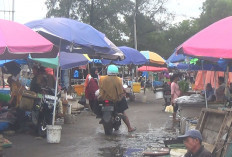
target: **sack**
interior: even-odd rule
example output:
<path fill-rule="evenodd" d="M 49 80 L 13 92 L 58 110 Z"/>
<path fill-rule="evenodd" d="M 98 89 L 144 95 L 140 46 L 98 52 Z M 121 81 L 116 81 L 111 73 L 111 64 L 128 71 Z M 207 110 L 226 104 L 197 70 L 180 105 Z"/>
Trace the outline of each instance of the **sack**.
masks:
<path fill-rule="evenodd" d="M 173 106 L 171 105 L 168 106 L 167 107 L 166 105 L 165 112 L 169 113 L 173 113 Z"/>
<path fill-rule="evenodd" d="M 77 102 L 82 105 L 86 105 L 86 99 L 84 95 L 83 95 L 79 101 Z"/>

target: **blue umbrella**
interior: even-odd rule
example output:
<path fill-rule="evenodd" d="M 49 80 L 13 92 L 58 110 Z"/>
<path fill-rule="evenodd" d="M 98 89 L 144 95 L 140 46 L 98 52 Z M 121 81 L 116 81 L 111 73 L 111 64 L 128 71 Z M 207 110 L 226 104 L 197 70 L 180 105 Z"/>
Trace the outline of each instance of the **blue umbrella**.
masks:
<path fill-rule="evenodd" d="M 21 59 L 17 59 L 19 60 L 0 60 L 0 67 L 1 67 L 6 63 L 13 61 L 19 64 L 27 64 L 27 60 Z"/>
<path fill-rule="evenodd" d="M 125 59 L 120 61 L 119 60 L 115 61 L 112 61 L 113 64 L 120 65 L 131 65 L 129 64 L 138 65 L 143 65 L 147 63 L 147 59 L 138 51 L 135 49 L 129 47 L 123 46 L 119 47 L 119 48 L 123 53 L 125 57 Z M 107 60 L 102 60 L 102 63 L 106 65 L 111 63 L 111 61 Z"/>
<path fill-rule="evenodd" d="M 173 63 L 180 62 L 184 61 L 186 57 L 184 56 L 186 55 L 180 54 L 176 54 L 176 51 L 174 51 L 174 53 L 168 58 L 166 62 L 169 63 Z"/>
<path fill-rule="evenodd" d="M 73 53 L 60 52 L 60 59 L 57 58 L 59 57 L 53 58 L 33 58 L 35 59 L 29 58 L 33 61 L 36 61 L 40 63 L 42 66 L 51 68 L 55 69 L 59 65 L 61 69 L 64 70 L 69 69 L 80 66 L 88 64 L 89 59 L 84 56 L 83 54 Z M 59 61 L 59 64 L 58 63 Z"/>
<path fill-rule="evenodd" d="M 87 24 L 73 20 L 65 18 L 47 18 L 49 19 L 38 20 L 27 23 L 25 25 L 36 31 L 37 31 L 46 38 L 55 44 L 60 46 L 61 50 L 61 51 L 68 52 L 86 53 L 92 55 L 104 56 L 105 55 L 109 58 L 115 59 L 119 58 L 123 59 L 123 55 L 121 51 L 118 49 L 114 47 L 116 47 L 110 40 L 106 38 L 104 34 L 100 32 L 91 26 Z"/>

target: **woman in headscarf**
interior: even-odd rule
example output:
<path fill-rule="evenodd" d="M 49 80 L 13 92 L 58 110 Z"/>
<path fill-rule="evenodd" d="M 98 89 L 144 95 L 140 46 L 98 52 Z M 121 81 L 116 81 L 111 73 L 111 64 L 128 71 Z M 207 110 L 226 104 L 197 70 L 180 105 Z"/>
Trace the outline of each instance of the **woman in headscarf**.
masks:
<path fill-rule="evenodd" d="M 90 100 L 89 101 L 89 104 L 92 111 L 96 114 L 98 114 L 97 105 L 98 105 L 97 102 L 97 97 L 95 96 L 95 92 L 99 89 L 98 82 L 98 69 L 94 67 L 90 69 L 90 76 L 86 79 L 88 79 L 88 84 L 86 86 L 85 91 L 85 95 L 86 99 Z"/>

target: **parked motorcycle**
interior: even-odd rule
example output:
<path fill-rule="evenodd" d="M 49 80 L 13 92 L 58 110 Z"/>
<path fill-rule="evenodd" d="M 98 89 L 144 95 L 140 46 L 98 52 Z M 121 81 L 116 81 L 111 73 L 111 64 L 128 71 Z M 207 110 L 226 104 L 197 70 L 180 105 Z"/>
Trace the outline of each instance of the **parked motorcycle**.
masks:
<path fill-rule="evenodd" d="M 30 115 L 31 119 L 32 122 L 35 127 L 36 131 L 39 136 L 44 137 L 46 136 L 46 127 L 47 125 L 51 125 L 52 123 L 53 114 L 54 104 L 55 99 L 57 99 L 57 103 L 56 107 L 58 108 L 58 106 L 60 94 L 56 97 L 53 95 L 55 95 L 54 90 L 50 89 L 44 89 L 44 90 L 46 94 L 42 94 L 41 98 L 34 101 L 35 102 Z"/>
<path fill-rule="evenodd" d="M 108 100 L 106 100 L 101 104 L 102 108 L 102 116 L 101 123 L 103 124 L 105 135 L 111 135 L 113 131 L 113 129 L 115 130 L 119 130 L 121 123 L 121 119 L 123 118 L 123 114 L 119 113 L 117 113 L 115 108 L 116 106 L 116 104 Z"/>

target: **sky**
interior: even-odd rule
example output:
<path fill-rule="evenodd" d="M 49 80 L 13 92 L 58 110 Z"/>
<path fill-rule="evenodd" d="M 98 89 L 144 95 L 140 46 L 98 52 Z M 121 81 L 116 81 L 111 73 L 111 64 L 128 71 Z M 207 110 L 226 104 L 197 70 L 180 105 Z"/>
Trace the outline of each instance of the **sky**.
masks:
<path fill-rule="evenodd" d="M 15 8 L 14 21 L 24 24 L 25 23 L 34 20 L 45 18 L 47 10 L 45 3 L 46 0 L 15 0 Z M 201 10 L 202 5 L 205 0 L 169 0 L 166 6 L 168 10 L 169 11 L 175 14 L 176 14 L 176 18 L 174 20 L 175 23 L 180 22 L 185 19 L 189 19 L 192 17 L 199 17 Z M 11 20 L 13 16 L 8 13 L 3 13 L 2 10 L 12 10 L 12 1 L 14 0 L 0 0 L 0 18 L 2 19 L 6 19 Z"/>

